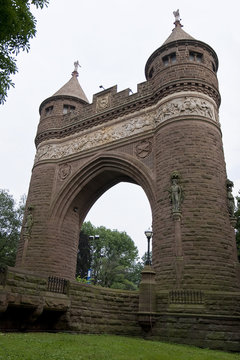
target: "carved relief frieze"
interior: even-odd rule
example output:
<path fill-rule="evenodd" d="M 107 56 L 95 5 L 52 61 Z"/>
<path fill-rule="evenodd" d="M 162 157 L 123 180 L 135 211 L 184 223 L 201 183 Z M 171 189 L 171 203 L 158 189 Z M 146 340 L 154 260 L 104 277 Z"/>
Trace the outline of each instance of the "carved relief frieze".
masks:
<path fill-rule="evenodd" d="M 123 123 L 110 126 L 106 127 L 102 127 L 91 132 L 86 132 L 74 139 L 68 140 L 64 142 L 52 144 L 46 144 L 38 147 L 35 159 L 35 163 L 41 160 L 50 159 L 58 159 L 72 155 L 80 152 L 86 150 L 110 143 L 142 132 L 146 129 L 150 129 L 154 126 L 154 118 L 152 114 L 146 114 L 146 115 L 124 121 Z"/>
<path fill-rule="evenodd" d="M 177 98 L 166 101 L 162 104 L 156 114 L 155 123 L 157 125 L 167 120 L 172 117 L 180 116 L 185 115 L 199 115 L 212 120 L 218 122 L 218 116 L 215 111 L 214 106 L 210 101 L 204 98 L 197 96 L 182 96 Z"/>

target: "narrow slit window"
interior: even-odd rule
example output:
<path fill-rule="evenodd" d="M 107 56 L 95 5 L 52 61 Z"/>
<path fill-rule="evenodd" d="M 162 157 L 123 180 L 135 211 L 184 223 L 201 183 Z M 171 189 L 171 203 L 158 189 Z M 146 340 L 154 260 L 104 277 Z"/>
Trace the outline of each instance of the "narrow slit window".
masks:
<path fill-rule="evenodd" d="M 154 71 L 154 68 L 152 67 L 149 72 L 149 78 L 151 79 L 153 75 Z"/>
<path fill-rule="evenodd" d="M 215 73 L 216 71 L 216 67 L 214 63 L 212 61 L 212 68 Z"/>

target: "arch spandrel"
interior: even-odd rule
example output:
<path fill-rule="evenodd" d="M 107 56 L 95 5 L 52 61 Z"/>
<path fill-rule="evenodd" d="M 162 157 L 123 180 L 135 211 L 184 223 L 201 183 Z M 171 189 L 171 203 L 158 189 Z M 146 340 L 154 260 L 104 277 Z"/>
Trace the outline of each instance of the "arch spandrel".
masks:
<path fill-rule="evenodd" d="M 73 174 L 69 178 L 59 193 L 54 196 L 50 210 L 50 216 L 52 219 L 57 218 L 60 224 L 63 220 L 65 215 L 71 205 L 74 201 L 78 201 L 78 204 L 81 196 L 83 197 L 85 202 L 81 207 L 84 214 L 83 220 L 91 207 L 101 195 L 113 186 L 123 181 L 126 182 L 132 182 L 142 187 L 149 201 L 151 208 L 154 206 L 155 198 L 155 184 L 153 171 L 139 160 L 128 154 L 122 154 L 115 152 L 107 152 L 105 153 L 99 153 L 86 162 Z"/>

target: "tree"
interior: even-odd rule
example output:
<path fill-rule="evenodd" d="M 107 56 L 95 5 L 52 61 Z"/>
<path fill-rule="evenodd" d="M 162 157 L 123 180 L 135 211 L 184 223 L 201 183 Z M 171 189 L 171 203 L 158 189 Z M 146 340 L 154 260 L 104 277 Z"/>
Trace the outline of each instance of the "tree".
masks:
<path fill-rule="evenodd" d="M 0 104 L 3 104 L 6 100 L 7 92 L 11 86 L 15 86 L 11 79 L 11 75 L 14 75 L 18 70 L 16 64 L 16 60 L 15 56 L 21 51 L 29 51 L 30 47 L 30 39 L 36 36 L 36 20 L 30 10 L 30 4 L 35 5 L 38 9 L 48 5 L 49 0 L 5 0 L 0 2 Z"/>
<path fill-rule="evenodd" d="M 131 238 L 125 232 L 121 232 L 114 230 L 107 229 L 103 226 L 97 227 L 93 226 L 89 221 L 83 224 L 80 235 L 78 255 L 77 275 L 85 278 L 87 274 L 86 269 L 91 267 L 92 271 L 92 282 L 96 285 L 100 285 L 105 287 L 127 289 L 132 290 L 137 288 L 137 285 L 132 281 L 131 276 L 135 271 L 134 267 L 138 258 L 138 250 Z M 81 272 L 80 267 L 85 270 Z M 88 239 L 88 244 L 86 244 L 86 239 Z M 84 238 L 83 233 L 86 237 Z"/>
<path fill-rule="evenodd" d="M 78 276 L 82 279 L 86 278 L 88 272 L 88 268 L 89 270 L 91 265 L 90 262 L 90 249 L 89 236 L 82 231 L 80 233 L 79 239 L 78 252 L 77 259 L 76 276 Z"/>
<path fill-rule="evenodd" d="M 5 190 L 0 190 L 0 263 L 6 265 L 10 266 L 14 266 L 15 262 L 16 252 L 19 239 L 20 231 L 21 226 L 23 217 L 25 199 L 23 198 L 17 207 L 12 196 Z"/>

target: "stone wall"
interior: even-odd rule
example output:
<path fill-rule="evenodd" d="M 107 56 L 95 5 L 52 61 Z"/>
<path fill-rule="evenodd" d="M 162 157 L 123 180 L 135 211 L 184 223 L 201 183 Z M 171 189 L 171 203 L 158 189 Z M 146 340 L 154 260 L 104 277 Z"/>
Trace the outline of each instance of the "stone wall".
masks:
<path fill-rule="evenodd" d="M 1 275 L 0 292 L 0 330 L 42 330 L 57 331 L 61 330 L 85 333 L 106 333 L 136 336 L 141 334 L 141 329 L 138 324 L 137 317 L 139 298 L 138 292 L 125 291 L 108 289 L 80 283 L 76 281 L 72 282 L 66 281 L 59 289 L 59 282 L 54 286 L 49 286 L 49 278 L 37 276 L 32 273 L 26 271 L 10 268 L 5 273 L 4 279 Z"/>
<path fill-rule="evenodd" d="M 155 291 L 151 294 L 145 291 L 146 284 L 138 291 L 126 291 L 103 288 L 62 279 L 41 277 L 27 271 L 9 268 L 1 272 L 0 283 L 0 331 L 64 331 L 80 333 L 113 334 L 144 337 L 153 340 L 174 342 L 231 351 L 240 351 L 240 293 L 211 292 L 195 290 L 185 290 L 161 291 L 156 293 L 156 305 L 152 306 L 154 302 Z M 148 307 L 147 297 L 150 296 L 152 303 L 150 312 L 145 311 Z"/>
<path fill-rule="evenodd" d="M 127 335 L 136 336 L 141 334 L 141 329 L 138 324 L 137 319 L 137 315 L 139 302 L 138 297 L 139 297 L 138 292 L 121 291 L 74 283 L 71 283 L 69 291 L 69 295 L 71 299 L 71 308 L 68 314 L 68 330 L 84 333 L 105 333 Z"/>

